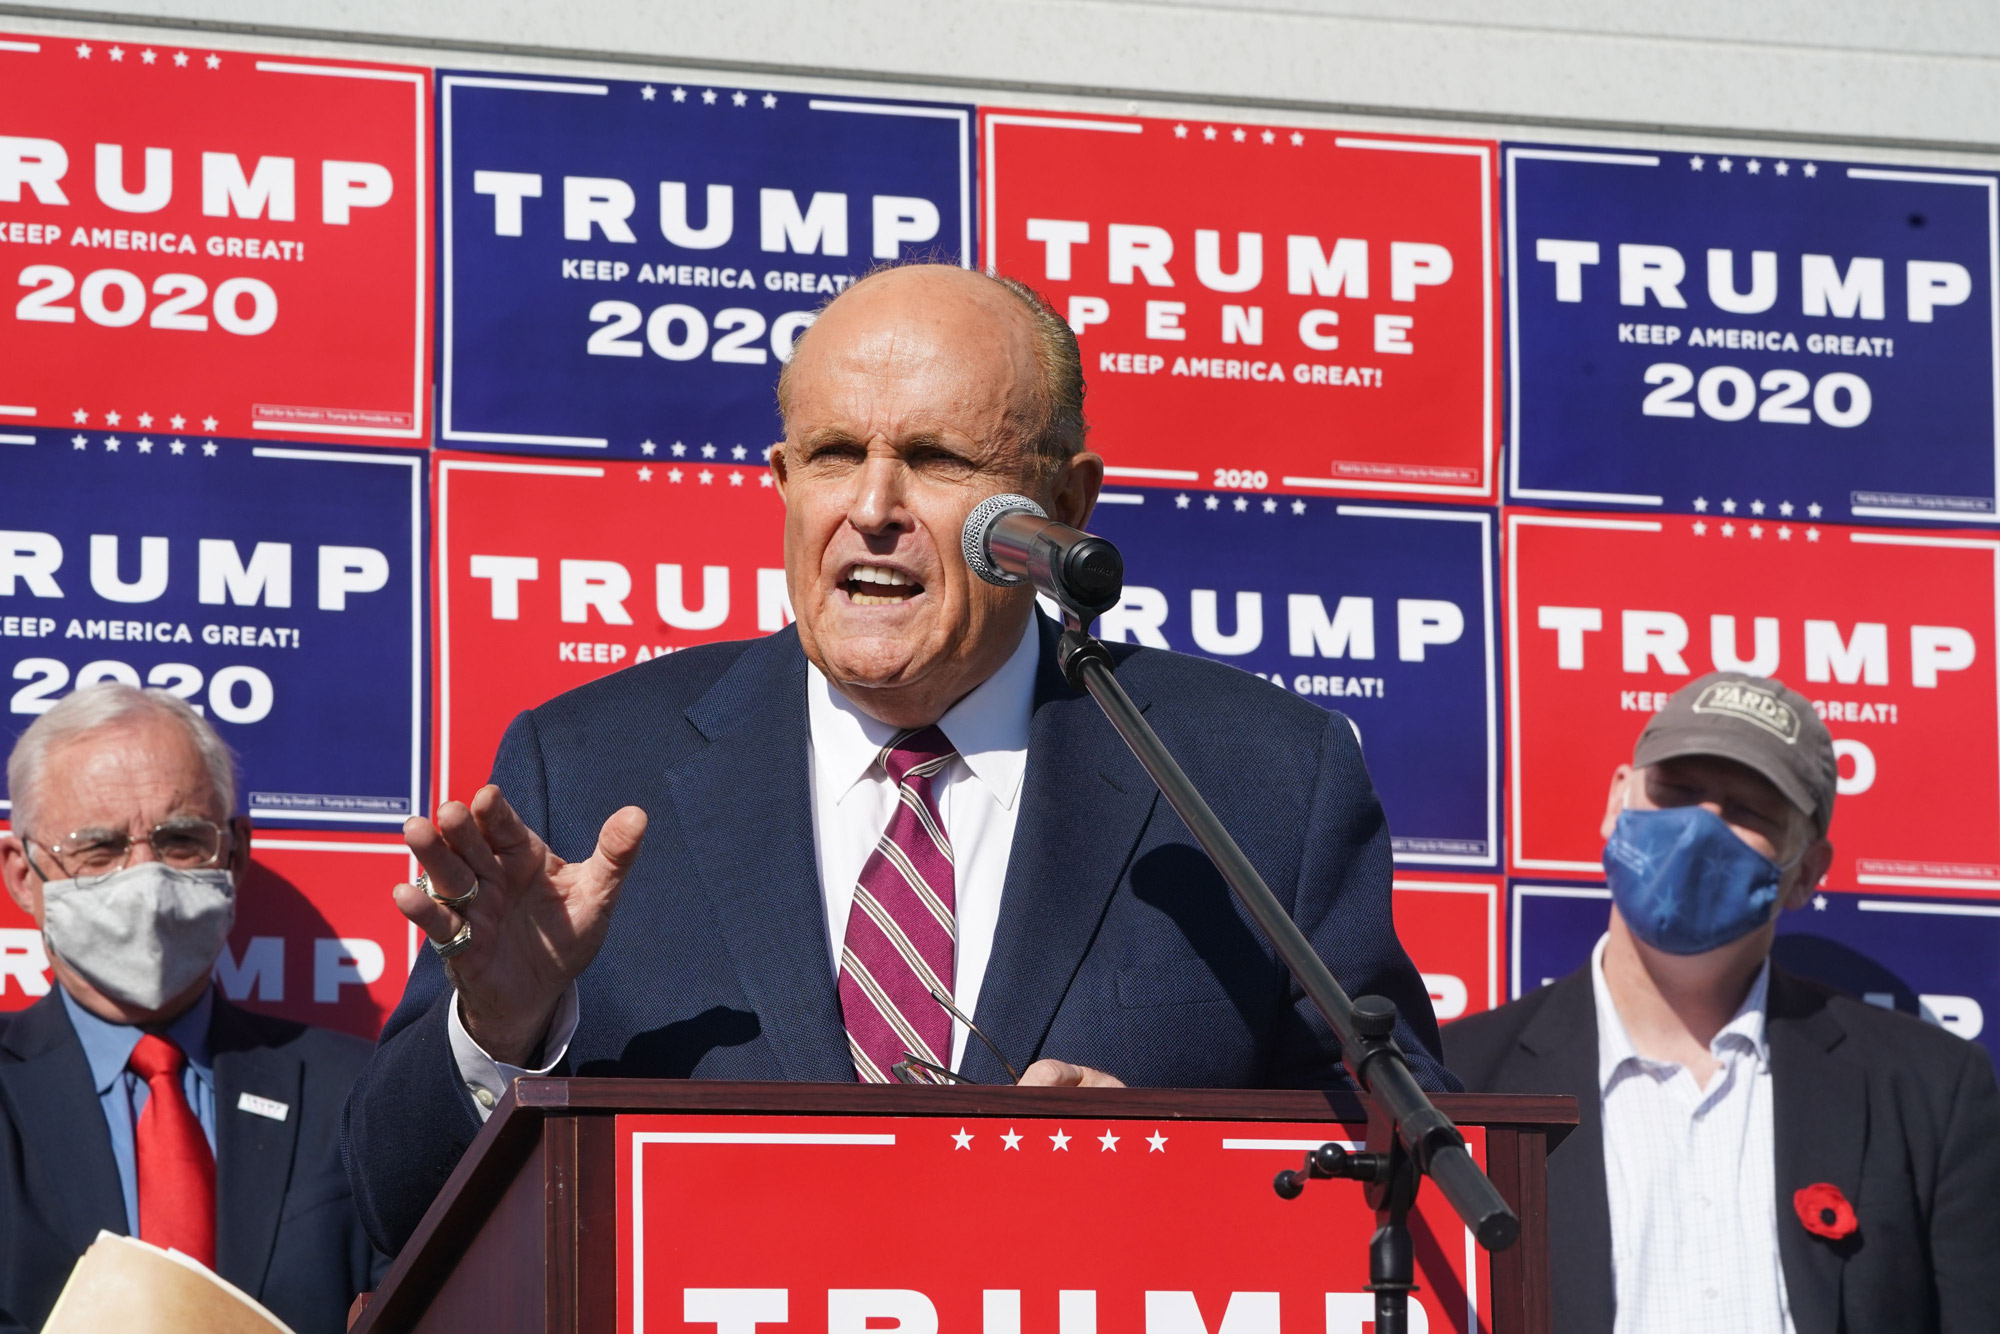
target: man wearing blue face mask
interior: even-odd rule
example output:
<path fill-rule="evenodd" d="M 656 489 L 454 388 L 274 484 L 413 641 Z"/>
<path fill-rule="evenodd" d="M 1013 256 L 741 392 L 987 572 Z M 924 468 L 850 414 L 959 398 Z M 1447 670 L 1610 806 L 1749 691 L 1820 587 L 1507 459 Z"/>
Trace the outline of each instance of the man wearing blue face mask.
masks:
<path fill-rule="evenodd" d="M 1840 1330 L 1991 1331 L 2000 1311 L 2000 1087 L 1984 1049 L 1914 1019 L 1839 995 L 1769 961 L 1778 913 L 1806 904 L 1833 860 L 1828 835 L 1838 777 L 1831 739 L 1808 700 L 1777 681 L 1717 672 L 1681 688 L 1642 731 L 1632 761 L 1614 771 L 1602 828 L 1612 905 L 1609 927 L 1586 967 L 1513 1003 L 1445 1028 L 1446 1062 L 1472 1092 L 1573 1094 L 1581 1125 L 1550 1159 L 1548 1182 L 1554 1331 L 1635 1334 L 1688 1330 L 1818 1334 Z"/>
<path fill-rule="evenodd" d="M 41 1326 L 77 1257 L 102 1230 L 135 1236 L 193 1257 L 262 1302 L 301 1334 L 341 1332 L 350 1301 L 387 1267 L 361 1233 L 339 1154 L 338 1112 L 371 1047 L 361 1039 L 241 1011 L 215 992 L 209 975 L 234 919 L 236 886 L 249 862 L 249 820 L 233 816 L 235 781 L 228 750 L 207 721 L 170 693 L 108 682 L 73 693 L 23 731 L 7 764 L 14 832 L 0 839 L 0 873 L 10 898 L 40 926 L 57 985 L 34 1005 L 0 1023 L 0 1334 Z"/>

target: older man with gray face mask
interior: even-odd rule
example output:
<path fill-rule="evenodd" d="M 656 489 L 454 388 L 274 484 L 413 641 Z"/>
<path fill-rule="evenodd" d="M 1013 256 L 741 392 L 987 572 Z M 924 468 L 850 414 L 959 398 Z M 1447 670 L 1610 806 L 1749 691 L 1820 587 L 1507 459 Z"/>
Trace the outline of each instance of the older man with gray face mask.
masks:
<path fill-rule="evenodd" d="M 264 1303 L 301 1334 L 341 1331 L 352 1296 L 370 1285 L 382 1266 L 358 1227 L 338 1155 L 338 1110 L 370 1047 L 361 1039 L 241 1011 L 215 992 L 210 973 L 234 920 L 237 888 L 250 862 L 250 823 L 234 813 L 235 779 L 228 749 L 206 720 L 169 692 L 107 683 L 76 691 L 23 732 L 7 762 L 14 831 L 0 843 L 0 875 L 12 900 L 40 926 L 57 987 L 0 1027 L 0 1330 L 41 1325 L 75 1260 L 100 1230 L 137 1236 L 197 1259 Z"/>

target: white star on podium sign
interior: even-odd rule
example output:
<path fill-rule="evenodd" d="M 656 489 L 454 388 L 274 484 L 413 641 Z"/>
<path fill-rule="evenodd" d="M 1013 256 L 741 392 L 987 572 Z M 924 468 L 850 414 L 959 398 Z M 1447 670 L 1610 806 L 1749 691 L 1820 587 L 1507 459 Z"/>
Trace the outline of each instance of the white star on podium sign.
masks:
<path fill-rule="evenodd" d="M 156 52 L 149 48 L 142 50 L 141 55 L 142 63 L 152 66 L 156 61 Z"/>
<path fill-rule="evenodd" d="M 1059 1128 L 1057 1132 L 1050 1137 L 1054 1150 L 1065 1151 L 1071 1138 Z"/>
<path fill-rule="evenodd" d="M 1263 509 L 1265 513 L 1276 513 L 1279 505 L 1275 499 L 1267 498 L 1263 503 Z"/>
<path fill-rule="evenodd" d="M 642 466 L 637 472 L 638 479 L 643 482 L 650 482 L 654 473 L 648 466 Z"/>
<path fill-rule="evenodd" d="M 703 91 L 702 100 L 704 104 L 713 105 L 717 99 L 717 93 L 712 89 Z"/>
<path fill-rule="evenodd" d="M 1233 508 L 1239 513 L 1248 511 L 1249 503 L 1247 498 L 1238 496 L 1233 503 Z"/>
<path fill-rule="evenodd" d="M 107 436 L 104 442 L 107 452 L 117 452 L 120 448 L 121 443 L 118 437 L 114 436 Z"/>
<path fill-rule="evenodd" d="M 676 457 L 682 457 L 685 453 L 685 446 L 681 441 L 676 441 L 671 447 L 671 453 Z"/>
<path fill-rule="evenodd" d="M 174 64 L 178 67 L 186 67 L 189 58 L 184 51 L 177 51 L 173 56 Z"/>
<path fill-rule="evenodd" d="M 186 447 L 183 441 L 177 439 L 169 443 L 169 447 L 172 454 L 178 456 L 184 453 Z"/>
<path fill-rule="evenodd" d="M 1695 520 L 1692 526 L 1693 533 L 1697 536 L 1705 535 L 1707 527 L 1705 521 L 1699 520 Z"/>
<path fill-rule="evenodd" d="M 1204 503 L 1205 510 L 1213 511 L 1219 508 L 1220 501 L 1217 496 L 1211 495 L 1205 498 Z"/>
<path fill-rule="evenodd" d="M 221 61 L 217 55 L 211 54 L 205 58 L 206 67 L 211 70 L 219 69 Z"/>
<path fill-rule="evenodd" d="M 729 474 L 729 485 L 740 487 L 743 481 L 743 474 L 739 472 L 733 471 Z"/>
<path fill-rule="evenodd" d="M 1003 1151 L 1008 1150 L 1018 1151 L 1020 1142 L 1023 1137 L 1014 1131 L 1010 1125 L 1009 1130 L 1001 1136 L 1004 1146 Z"/>
<path fill-rule="evenodd" d="M 713 478 L 713 472 L 707 469 L 704 469 L 699 472 L 698 477 L 699 482 L 704 485 L 712 484 Z"/>
<path fill-rule="evenodd" d="M 81 434 L 72 437 L 73 448 L 76 450 L 83 450 L 87 449 L 87 437 Z"/>
<path fill-rule="evenodd" d="M 203 446 L 203 454 L 207 457 L 213 457 L 217 456 L 218 450 L 218 446 L 212 441 L 206 441 Z"/>
<path fill-rule="evenodd" d="M 952 1136 L 957 1149 L 968 1150 L 974 1135 L 968 1132 L 961 1126 L 960 1130 Z"/>
<path fill-rule="evenodd" d="M 1101 1146 L 1101 1151 L 1108 1152 L 1115 1152 L 1119 1137 L 1107 1129 L 1104 1135 L 1097 1138 Z"/>
<path fill-rule="evenodd" d="M 1823 894 L 1817 894 L 1813 900 L 1813 904 L 1815 911 L 1825 911 L 1828 904 L 1828 898 Z"/>
<path fill-rule="evenodd" d="M 716 447 L 711 443 L 705 443 L 702 447 L 701 451 L 703 458 L 714 458 L 716 453 Z"/>
<path fill-rule="evenodd" d="M 87 424 L 88 416 L 88 411 L 81 409 L 73 410 L 73 419 L 76 424 Z"/>
<path fill-rule="evenodd" d="M 740 444 L 736 444 L 731 451 L 732 458 L 739 460 L 745 459 L 747 452 L 746 447 Z"/>
<path fill-rule="evenodd" d="M 175 414 L 169 420 L 171 427 L 176 430 L 181 430 L 184 426 L 186 421 L 185 417 L 179 414 Z"/>
<path fill-rule="evenodd" d="M 683 470 L 676 468 L 671 468 L 668 473 L 668 478 L 671 483 L 678 483 L 682 481 L 684 476 Z"/>
<path fill-rule="evenodd" d="M 154 442 L 149 438 L 142 438 L 136 442 L 139 452 L 145 454 L 149 454 L 152 450 Z"/>
<path fill-rule="evenodd" d="M 650 101 L 656 100 L 657 91 L 652 85 L 647 85 L 641 88 L 641 95 L 643 100 Z"/>
<path fill-rule="evenodd" d="M 1175 505 L 1177 509 L 1187 509 L 1190 504 L 1190 498 L 1184 493 L 1175 496 Z"/>
<path fill-rule="evenodd" d="M 1150 1152 L 1163 1152 L 1168 1139 L 1156 1130 L 1152 1136 L 1148 1137 L 1146 1142 L 1150 1145 Z"/>
<path fill-rule="evenodd" d="M 217 429 L 218 424 L 218 419 L 211 416 L 207 416 L 202 419 L 205 431 L 213 431 Z"/>
<path fill-rule="evenodd" d="M 656 444 L 649 439 L 642 442 L 640 446 L 641 450 L 644 455 L 650 456 L 654 454 L 657 448 Z"/>
<path fill-rule="evenodd" d="M 672 90 L 671 95 L 672 100 L 677 103 L 685 102 L 687 94 L 685 89 L 681 87 L 677 87 Z"/>
<path fill-rule="evenodd" d="M 107 425 L 118 426 L 121 421 L 121 417 L 119 413 L 115 411 L 109 411 L 104 414 Z"/>
<path fill-rule="evenodd" d="M 765 93 L 761 99 L 764 109 L 775 109 L 778 100 L 775 94 Z"/>
<path fill-rule="evenodd" d="M 1302 515 L 1306 513 L 1306 503 L 1302 500 L 1293 500 L 1291 509 L 1294 515 Z"/>

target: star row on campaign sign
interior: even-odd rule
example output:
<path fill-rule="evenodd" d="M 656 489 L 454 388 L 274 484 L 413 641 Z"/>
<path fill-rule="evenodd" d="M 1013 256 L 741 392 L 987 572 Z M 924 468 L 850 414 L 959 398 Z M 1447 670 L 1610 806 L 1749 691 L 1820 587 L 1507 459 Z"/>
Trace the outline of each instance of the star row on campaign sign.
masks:
<path fill-rule="evenodd" d="M 970 1150 L 974 1142 L 982 1138 L 999 1141 L 1001 1151 L 1020 1151 L 1023 1142 L 1032 1144 L 1043 1136 L 1017 1134 L 1011 1125 L 1007 1131 L 983 1136 L 970 1131 L 962 1124 L 957 1132 L 949 1136 L 957 1150 Z M 1121 1141 L 1136 1138 L 1129 1133 L 1123 1137 L 1110 1127 L 1093 1139 L 1087 1133 L 1074 1137 L 1060 1127 L 1046 1137 L 1051 1144 L 1050 1152 L 1068 1152 L 1072 1140 L 1097 1143 L 1100 1152 L 1117 1152 Z M 1170 1139 L 1155 1129 L 1151 1136 L 1141 1139 L 1151 1152 L 1164 1153 Z"/>

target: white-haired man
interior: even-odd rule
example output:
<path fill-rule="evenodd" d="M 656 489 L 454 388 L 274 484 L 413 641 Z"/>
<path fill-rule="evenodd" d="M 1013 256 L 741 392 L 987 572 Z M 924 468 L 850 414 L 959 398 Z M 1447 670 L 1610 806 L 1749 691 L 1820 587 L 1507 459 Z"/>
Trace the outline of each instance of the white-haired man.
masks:
<path fill-rule="evenodd" d="M 0 1330 L 41 1326 L 76 1259 L 101 1230 L 137 1236 L 202 1260 L 304 1334 L 342 1331 L 351 1299 L 381 1268 L 355 1217 L 339 1154 L 339 1108 L 371 1049 L 362 1039 L 241 1011 L 215 992 L 210 973 L 234 919 L 236 888 L 250 860 L 250 822 L 235 812 L 235 781 L 228 749 L 207 721 L 170 693 L 107 682 L 71 694 L 23 731 L 7 763 L 15 829 L 0 842 L 0 874 L 10 898 L 40 926 L 58 986 L 0 1027 Z"/>

